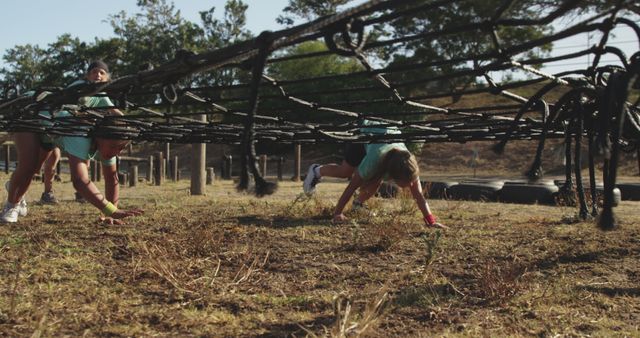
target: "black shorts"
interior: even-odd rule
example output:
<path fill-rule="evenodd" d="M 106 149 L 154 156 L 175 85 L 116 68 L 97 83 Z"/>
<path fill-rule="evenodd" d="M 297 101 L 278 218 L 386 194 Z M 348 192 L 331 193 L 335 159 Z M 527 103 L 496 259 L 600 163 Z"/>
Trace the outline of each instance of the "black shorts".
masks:
<path fill-rule="evenodd" d="M 344 159 L 350 166 L 354 167 L 358 167 L 362 160 L 366 156 L 365 145 L 363 144 L 347 144 L 344 151 L 345 155 Z"/>
<path fill-rule="evenodd" d="M 47 143 L 40 141 L 40 146 L 43 150 L 48 151 L 50 151 L 56 148 L 56 145 L 52 143 Z"/>

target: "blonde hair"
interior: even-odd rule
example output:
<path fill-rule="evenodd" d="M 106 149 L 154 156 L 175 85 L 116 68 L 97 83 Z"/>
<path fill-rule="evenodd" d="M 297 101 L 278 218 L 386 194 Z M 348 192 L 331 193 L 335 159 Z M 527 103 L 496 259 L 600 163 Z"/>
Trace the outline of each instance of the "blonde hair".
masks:
<path fill-rule="evenodd" d="M 419 175 L 419 166 L 414 155 L 407 150 L 404 150 L 393 148 L 386 153 L 379 165 L 378 165 L 374 174 L 368 181 L 369 182 L 376 181 L 383 178 L 387 174 L 395 181 L 414 181 Z"/>

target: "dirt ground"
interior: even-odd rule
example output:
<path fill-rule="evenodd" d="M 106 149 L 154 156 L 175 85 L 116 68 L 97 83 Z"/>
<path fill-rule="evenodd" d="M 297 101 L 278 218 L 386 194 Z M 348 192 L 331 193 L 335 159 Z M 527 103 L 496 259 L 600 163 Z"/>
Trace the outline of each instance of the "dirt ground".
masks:
<path fill-rule="evenodd" d="M 371 200 L 371 213 L 349 211 L 350 223 L 334 226 L 330 221 L 333 206 L 345 182 L 321 182 L 313 199 L 301 195 L 301 182 L 281 182 L 277 194 L 260 199 L 236 192 L 231 181 L 216 181 L 205 196 L 189 196 L 189 181 L 170 182 L 160 187 L 143 184 L 122 189 L 121 206 L 144 208 L 145 215 L 131 219 L 123 226 L 105 226 L 97 223 L 98 213 L 92 206 L 75 202 L 68 178 L 56 184 L 56 192 L 63 201 L 57 206 L 37 205 L 43 184 L 34 182 L 28 195 L 29 213 L 16 224 L 0 225 L 0 336 L 14 337 L 79 336 L 122 337 L 145 336 L 233 337 L 346 336 L 388 337 L 603 336 L 640 336 L 640 202 L 623 201 L 615 210 L 621 228 L 606 233 L 597 228 L 594 221 L 575 221 L 576 209 L 568 207 L 437 200 L 430 201 L 434 214 L 451 229 L 444 231 L 423 229 L 417 208 L 409 197 Z M 0 183 L 8 178 L 0 173 Z M 0 198 L 7 199 L 3 189 Z"/>

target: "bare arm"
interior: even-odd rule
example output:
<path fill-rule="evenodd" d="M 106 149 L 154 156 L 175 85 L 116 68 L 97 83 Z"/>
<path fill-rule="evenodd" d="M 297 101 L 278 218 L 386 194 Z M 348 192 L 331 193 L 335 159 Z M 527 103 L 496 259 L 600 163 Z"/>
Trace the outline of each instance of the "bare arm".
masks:
<path fill-rule="evenodd" d="M 428 222 L 429 217 L 434 217 L 431 212 L 429 205 L 423 193 L 421 183 L 417 177 L 410 185 L 410 190 L 415 201 L 416 201 L 417 205 L 421 212 L 426 225 L 441 228 L 445 228 L 447 227 L 437 222 L 433 223 Z"/>
<path fill-rule="evenodd" d="M 107 200 L 111 202 L 116 206 L 118 205 L 119 197 L 119 185 L 117 169 L 115 164 L 109 165 L 103 164 L 102 166 L 105 183 L 105 196 Z"/>
<path fill-rule="evenodd" d="M 343 192 L 337 203 L 333 218 L 334 222 L 341 222 L 347 220 L 343 213 L 345 207 L 347 203 L 358 188 L 362 184 L 362 180 L 356 170 L 349 183 Z"/>

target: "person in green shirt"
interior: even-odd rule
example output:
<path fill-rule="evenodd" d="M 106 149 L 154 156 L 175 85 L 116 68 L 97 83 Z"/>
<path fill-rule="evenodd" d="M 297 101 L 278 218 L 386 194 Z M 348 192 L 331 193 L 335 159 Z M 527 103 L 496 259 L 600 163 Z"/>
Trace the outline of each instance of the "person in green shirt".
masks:
<path fill-rule="evenodd" d="M 319 165 L 315 164 L 310 167 L 303 186 L 305 193 L 313 192 L 317 184 L 322 176 L 342 177 L 351 170 L 351 179 L 338 201 L 333 216 L 333 223 L 343 223 L 349 219 L 342 213 L 348 202 L 359 188 L 359 193 L 353 202 L 354 207 L 362 207 L 365 202 L 375 194 L 384 180 L 392 180 L 401 188 L 408 188 L 422 214 L 426 226 L 438 228 L 447 228 L 442 224 L 437 222 L 422 191 L 422 186 L 419 179 L 419 167 L 415 157 L 407 148 L 404 143 L 375 143 L 364 145 L 364 156 L 354 156 L 351 162 L 346 161 L 341 165 Z M 376 122 L 364 120 L 361 132 L 372 134 L 400 134 L 398 128 L 378 126 Z M 333 173 L 338 173 L 342 176 L 334 176 Z"/>
<path fill-rule="evenodd" d="M 135 209 L 118 209 L 119 187 L 115 156 L 128 145 L 129 141 L 123 140 L 67 136 L 59 136 L 41 135 L 29 132 L 18 132 L 13 134 L 18 157 L 18 161 L 16 169 L 7 185 L 8 195 L 7 201 L 0 215 L 0 222 L 13 223 L 18 222 L 18 216 L 27 216 L 27 207 L 24 196 L 28 189 L 33 177 L 40 169 L 44 161 L 51 153 L 55 145 L 68 155 L 72 182 L 75 189 L 87 201 L 103 212 L 103 216 L 99 219 L 109 224 L 122 224 L 121 219 L 141 214 L 143 210 Z M 94 61 L 89 66 L 84 80 L 74 82 L 71 86 L 87 82 L 95 83 L 110 81 L 108 66 L 102 61 Z M 124 115 L 117 108 L 107 108 L 115 106 L 106 95 L 97 95 L 89 97 L 81 98 L 80 104 L 90 107 L 100 107 L 107 110 L 110 115 Z M 97 159 L 102 161 L 105 184 L 105 194 L 103 195 L 89 178 L 88 168 L 90 159 Z M 56 117 L 72 116 L 67 110 L 56 113 Z M 41 112 L 42 116 L 50 113 Z"/>

